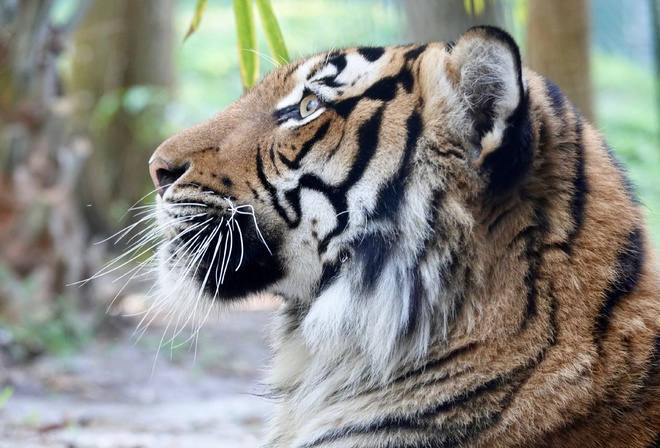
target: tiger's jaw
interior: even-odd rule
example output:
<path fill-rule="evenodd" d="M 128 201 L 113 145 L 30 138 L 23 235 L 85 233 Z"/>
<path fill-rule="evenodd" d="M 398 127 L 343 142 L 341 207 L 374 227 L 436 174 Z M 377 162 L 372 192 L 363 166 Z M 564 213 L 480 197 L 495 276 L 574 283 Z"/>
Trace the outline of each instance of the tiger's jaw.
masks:
<path fill-rule="evenodd" d="M 165 240 L 159 248 L 159 282 L 164 293 L 179 297 L 193 296 L 191 300 L 220 301 L 241 299 L 266 290 L 284 276 L 284 271 L 275 255 L 280 246 L 280 240 L 274 234 L 259 226 L 253 207 L 249 205 L 240 205 L 227 198 L 218 198 L 209 193 L 199 201 L 169 201 L 158 199 L 158 225 Z"/>

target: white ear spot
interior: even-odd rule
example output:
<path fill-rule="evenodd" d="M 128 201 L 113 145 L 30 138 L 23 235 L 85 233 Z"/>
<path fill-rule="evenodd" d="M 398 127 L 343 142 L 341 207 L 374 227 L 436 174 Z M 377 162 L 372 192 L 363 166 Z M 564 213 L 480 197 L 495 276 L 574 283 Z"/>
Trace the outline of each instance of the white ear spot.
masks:
<path fill-rule="evenodd" d="M 490 153 L 498 149 L 501 145 L 503 138 L 503 131 L 504 131 L 501 121 L 500 123 L 496 123 L 493 129 L 485 134 L 480 143 L 481 145 L 481 152 L 478 160 L 478 164 L 482 163 L 484 158 Z"/>

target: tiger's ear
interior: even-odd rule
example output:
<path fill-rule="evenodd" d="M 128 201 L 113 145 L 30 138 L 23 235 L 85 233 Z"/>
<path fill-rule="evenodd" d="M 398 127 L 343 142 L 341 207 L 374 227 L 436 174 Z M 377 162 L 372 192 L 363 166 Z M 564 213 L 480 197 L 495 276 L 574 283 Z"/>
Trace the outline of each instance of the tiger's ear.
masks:
<path fill-rule="evenodd" d="M 446 66 L 447 74 L 457 90 L 460 106 L 470 122 L 465 137 L 475 149 L 475 163 L 488 179 L 490 191 L 502 191 L 512 188 L 525 178 L 531 167 L 533 150 L 527 91 L 522 75 L 521 60 L 518 48 L 512 37 L 502 30 L 492 27 L 476 27 L 467 31 L 452 48 L 448 46 L 449 55 Z"/>

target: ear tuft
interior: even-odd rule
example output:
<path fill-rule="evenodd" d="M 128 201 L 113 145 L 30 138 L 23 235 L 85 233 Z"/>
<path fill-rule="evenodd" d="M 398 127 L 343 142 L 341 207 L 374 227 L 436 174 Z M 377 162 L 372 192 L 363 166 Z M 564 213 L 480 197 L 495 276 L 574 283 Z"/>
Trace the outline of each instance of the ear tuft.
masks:
<path fill-rule="evenodd" d="M 484 26 L 472 28 L 465 33 L 451 50 L 448 71 L 457 90 L 466 114 L 471 123 L 466 136 L 468 141 L 477 149 L 477 164 L 483 172 L 489 176 L 491 190 L 507 190 L 520 182 L 531 167 L 532 155 L 532 138 L 527 93 L 522 74 L 521 60 L 518 48 L 512 37 L 498 28 Z"/>

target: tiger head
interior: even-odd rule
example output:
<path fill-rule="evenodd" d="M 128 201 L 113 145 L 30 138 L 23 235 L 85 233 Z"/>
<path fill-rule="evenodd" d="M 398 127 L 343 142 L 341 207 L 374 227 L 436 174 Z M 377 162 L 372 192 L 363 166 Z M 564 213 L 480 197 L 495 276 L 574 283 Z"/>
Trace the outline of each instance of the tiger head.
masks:
<path fill-rule="evenodd" d="M 474 220 L 471 204 L 488 190 L 507 188 L 521 180 L 529 160 L 524 150 L 528 134 L 527 101 L 518 52 L 510 37 L 494 29 L 478 28 L 465 35 L 455 46 L 436 44 L 380 48 L 355 48 L 316 55 L 278 68 L 231 106 L 210 119 L 165 141 L 150 160 L 150 172 L 159 193 L 160 225 L 166 240 L 161 248 L 161 281 L 165 293 L 177 296 L 202 295 L 205 301 L 233 300 L 264 291 L 275 293 L 308 310 L 337 288 L 348 297 L 375 294 L 397 295 L 387 308 L 399 316 L 397 326 L 406 331 L 415 326 L 415 307 L 452 307 L 451 300 L 435 304 L 443 278 L 450 274 L 456 251 L 463 250 Z M 425 296 L 428 303 L 418 303 L 418 296 Z"/>

